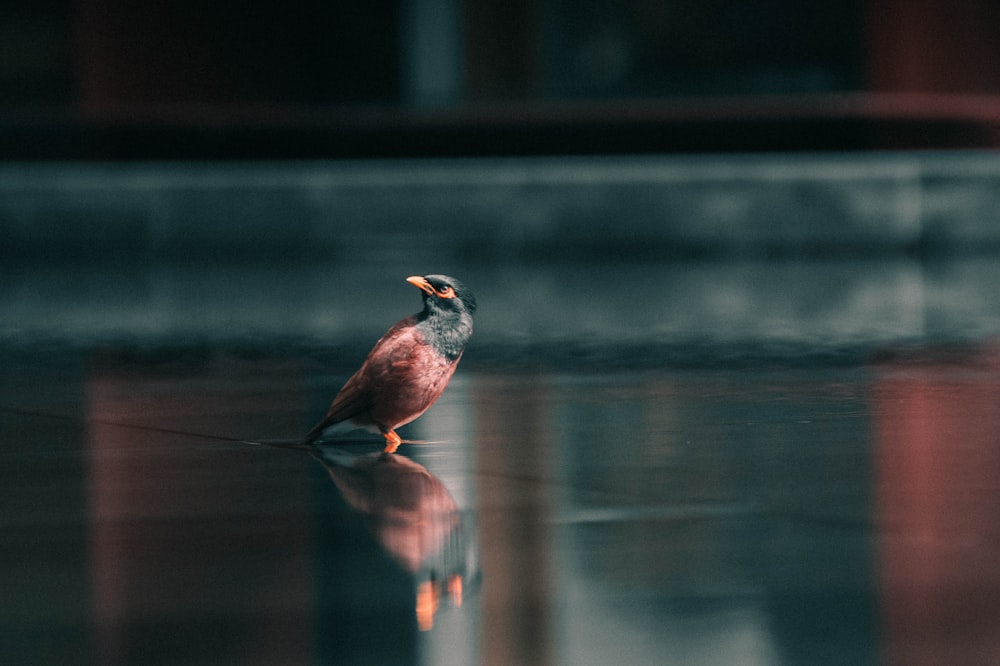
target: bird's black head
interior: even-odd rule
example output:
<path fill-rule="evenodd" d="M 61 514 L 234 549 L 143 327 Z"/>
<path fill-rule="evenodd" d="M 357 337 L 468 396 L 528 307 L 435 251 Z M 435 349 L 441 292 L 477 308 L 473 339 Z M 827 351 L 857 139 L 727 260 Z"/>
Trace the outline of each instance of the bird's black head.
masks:
<path fill-rule="evenodd" d="M 471 316 L 476 308 L 476 301 L 471 291 L 455 278 L 443 275 L 410 276 L 407 281 L 422 290 L 425 307 L 425 311 L 429 314 L 436 312 L 443 313 L 466 313 Z"/>
<path fill-rule="evenodd" d="M 425 309 L 418 315 L 418 326 L 424 333 L 428 342 L 441 354 L 453 360 L 458 358 L 472 334 L 473 325 L 472 316 L 476 308 L 476 301 L 471 291 L 455 278 L 442 275 L 411 276 L 406 280 L 421 289 Z"/>

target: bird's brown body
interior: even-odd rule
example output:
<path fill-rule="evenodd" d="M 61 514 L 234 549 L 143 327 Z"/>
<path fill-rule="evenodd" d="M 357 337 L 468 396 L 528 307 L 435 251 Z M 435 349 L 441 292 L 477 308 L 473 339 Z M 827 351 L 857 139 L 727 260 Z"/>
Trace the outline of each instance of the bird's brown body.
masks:
<path fill-rule="evenodd" d="M 427 276 L 408 280 L 424 291 L 425 310 L 396 323 L 379 339 L 358 371 L 350 377 L 335 398 L 325 418 L 306 435 L 304 441 L 312 443 L 320 439 L 337 426 L 371 429 L 381 433 L 386 439 L 385 451 L 393 452 L 402 441 L 394 430 L 418 418 L 440 397 L 454 373 L 472 329 L 471 315 L 475 308 L 475 299 L 458 282 L 445 276 Z"/>

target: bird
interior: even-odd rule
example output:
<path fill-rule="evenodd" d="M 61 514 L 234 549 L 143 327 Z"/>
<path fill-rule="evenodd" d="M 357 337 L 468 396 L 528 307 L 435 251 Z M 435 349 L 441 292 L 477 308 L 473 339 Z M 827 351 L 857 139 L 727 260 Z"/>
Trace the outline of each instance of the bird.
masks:
<path fill-rule="evenodd" d="M 471 291 L 457 279 L 444 275 L 409 276 L 406 281 L 421 290 L 423 308 L 420 312 L 398 321 L 376 343 L 361 366 L 346 382 L 335 397 L 324 419 L 308 432 L 301 442 L 315 446 L 328 436 L 345 430 L 364 429 L 381 434 L 385 439 L 384 453 L 394 453 L 403 440 L 395 430 L 417 419 L 441 396 L 454 373 L 473 331 L 473 316 L 477 302 Z"/>

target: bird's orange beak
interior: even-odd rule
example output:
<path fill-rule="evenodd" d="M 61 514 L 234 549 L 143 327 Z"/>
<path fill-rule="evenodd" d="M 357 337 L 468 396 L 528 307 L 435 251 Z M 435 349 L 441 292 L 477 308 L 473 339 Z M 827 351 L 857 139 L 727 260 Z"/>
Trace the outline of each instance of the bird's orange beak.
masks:
<path fill-rule="evenodd" d="M 433 288 L 425 278 L 421 276 L 411 276 L 406 279 L 406 281 L 427 293 L 432 295 L 435 293 Z"/>

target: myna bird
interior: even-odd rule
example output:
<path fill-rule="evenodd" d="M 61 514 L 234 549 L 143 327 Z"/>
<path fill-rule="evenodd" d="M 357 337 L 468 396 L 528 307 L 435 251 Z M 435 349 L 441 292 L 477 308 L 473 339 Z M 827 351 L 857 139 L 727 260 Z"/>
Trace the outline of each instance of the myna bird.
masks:
<path fill-rule="evenodd" d="M 423 310 L 396 323 L 377 342 L 358 371 L 350 377 L 335 398 L 325 418 L 304 437 L 304 443 L 313 443 L 335 432 L 361 428 L 381 433 L 386 441 L 385 452 L 393 453 L 403 440 L 394 430 L 413 421 L 425 412 L 442 394 L 454 372 L 473 329 L 472 315 L 476 308 L 475 296 L 455 278 L 442 275 L 411 276 L 406 280 L 422 291 Z"/>

